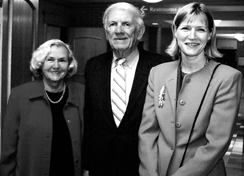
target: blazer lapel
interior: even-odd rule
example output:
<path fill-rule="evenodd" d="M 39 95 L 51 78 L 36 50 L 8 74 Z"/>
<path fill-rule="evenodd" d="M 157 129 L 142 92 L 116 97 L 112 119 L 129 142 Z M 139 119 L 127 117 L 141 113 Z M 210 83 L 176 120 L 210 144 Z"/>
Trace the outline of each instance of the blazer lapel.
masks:
<path fill-rule="evenodd" d="M 99 103 L 102 107 L 104 110 L 104 112 L 106 115 L 100 117 L 104 118 L 104 121 L 108 123 L 112 128 L 117 128 L 113 118 L 113 116 L 111 104 L 110 85 L 111 75 L 111 67 L 113 56 L 112 57 L 112 52 L 110 52 L 102 58 L 101 59 L 101 66 L 98 71 L 97 77 L 96 79 L 98 83 L 97 84 L 97 88 L 100 90 L 98 90 L 101 97 L 101 102 Z"/>
<path fill-rule="evenodd" d="M 174 70 L 167 80 L 166 83 L 166 90 L 168 93 L 170 102 L 172 107 L 172 111 L 173 117 L 175 117 L 176 105 L 176 94 L 177 80 L 178 64 L 176 64 L 176 66 Z"/>
<path fill-rule="evenodd" d="M 147 86 L 148 80 L 148 65 L 147 60 L 140 52 L 139 59 L 136 70 L 132 87 L 127 108 L 124 116 L 121 123 L 128 118 L 131 118 L 127 115 L 130 113 L 138 99 L 139 99 L 144 90 L 145 86 Z"/>

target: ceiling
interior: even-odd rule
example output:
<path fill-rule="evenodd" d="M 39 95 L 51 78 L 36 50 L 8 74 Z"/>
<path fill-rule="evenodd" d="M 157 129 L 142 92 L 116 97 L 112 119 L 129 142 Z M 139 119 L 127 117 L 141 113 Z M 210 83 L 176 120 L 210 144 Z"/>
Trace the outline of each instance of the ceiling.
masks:
<path fill-rule="evenodd" d="M 60 1 L 64 1 L 72 3 L 101 3 L 105 2 L 105 3 L 109 2 L 111 3 L 120 2 L 125 1 L 123 2 L 136 3 L 146 3 L 142 0 L 58 0 Z M 195 0 L 195 2 L 201 2 L 207 4 L 244 4 L 243 0 Z M 191 0 L 161 0 L 163 1 L 158 3 L 172 3 L 170 4 L 177 3 L 181 3 L 185 4 L 190 2 L 194 2 Z"/>
<path fill-rule="evenodd" d="M 218 35 L 224 37 L 228 38 L 228 37 L 232 38 L 236 33 L 240 33 L 244 34 L 244 6 L 244 0 L 194 0 L 206 4 L 209 9 L 212 13 L 216 21 L 218 21 L 217 28 Z M 156 23 L 158 26 L 165 27 L 169 27 L 178 8 L 188 3 L 192 2 L 192 0 L 164 0 L 158 3 L 147 3 L 142 0 L 125 0 L 125 2 L 129 2 L 135 5 L 146 13 L 145 23 L 148 27 Z M 94 5 L 97 3 L 110 3 L 121 2 L 121 0 L 61 0 L 64 2 L 71 4 L 94 3 Z M 52 0 L 55 1 L 62 1 L 60 0 Z M 244 36 L 243 34 L 243 40 Z"/>

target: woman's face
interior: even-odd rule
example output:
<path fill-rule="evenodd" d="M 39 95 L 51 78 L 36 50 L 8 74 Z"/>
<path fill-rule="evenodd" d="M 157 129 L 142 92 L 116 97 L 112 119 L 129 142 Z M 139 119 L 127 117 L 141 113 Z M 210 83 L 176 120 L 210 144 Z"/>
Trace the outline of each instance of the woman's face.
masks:
<path fill-rule="evenodd" d="M 206 21 L 204 17 L 200 15 L 196 15 L 198 16 L 193 16 L 182 21 L 178 28 L 175 30 L 175 34 L 174 34 L 177 40 L 179 48 L 180 48 L 181 52 L 182 58 L 187 57 L 197 57 L 200 55 L 204 55 L 204 50 L 208 41 L 211 37 L 211 33 L 209 32 L 208 27 L 205 21 Z"/>
<path fill-rule="evenodd" d="M 62 81 L 68 72 L 69 63 L 68 60 L 68 50 L 63 46 L 58 46 L 54 45 L 52 46 L 51 47 L 51 51 L 49 55 L 46 58 L 43 64 L 42 70 L 44 82 L 48 83 L 47 84 L 56 82 L 59 83 Z"/>

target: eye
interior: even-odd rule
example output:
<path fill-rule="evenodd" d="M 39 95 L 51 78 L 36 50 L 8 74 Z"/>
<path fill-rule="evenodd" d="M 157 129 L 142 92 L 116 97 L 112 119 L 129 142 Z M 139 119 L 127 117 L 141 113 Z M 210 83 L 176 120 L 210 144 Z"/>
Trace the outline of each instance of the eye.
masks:
<path fill-rule="evenodd" d="M 61 58 L 60 57 L 59 62 L 66 62 L 69 61 L 65 58 Z"/>
<path fill-rule="evenodd" d="M 113 22 L 111 23 L 109 23 L 109 27 L 112 27 L 117 26 L 117 23 Z"/>
<path fill-rule="evenodd" d="M 127 22 L 123 24 L 124 26 L 129 27 L 131 26 L 131 23 Z"/>
<path fill-rule="evenodd" d="M 46 58 L 46 62 L 47 61 L 51 62 L 54 61 L 54 58 L 50 57 Z"/>
<path fill-rule="evenodd" d="M 190 29 L 190 27 L 186 26 L 184 26 L 180 28 L 181 30 L 185 31 L 189 31 Z"/>
<path fill-rule="evenodd" d="M 205 32 L 208 31 L 204 28 L 198 28 L 197 31 L 201 32 Z"/>

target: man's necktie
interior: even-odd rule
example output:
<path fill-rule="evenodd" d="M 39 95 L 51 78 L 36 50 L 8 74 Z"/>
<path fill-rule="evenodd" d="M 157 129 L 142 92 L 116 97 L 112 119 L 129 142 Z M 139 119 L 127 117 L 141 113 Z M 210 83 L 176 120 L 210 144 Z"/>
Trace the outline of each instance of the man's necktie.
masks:
<path fill-rule="evenodd" d="M 124 58 L 118 61 L 115 71 L 113 79 L 113 84 L 111 97 L 112 103 L 112 109 L 115 122 L 118 127 L 124 115 L 126 108 L 126 84 L 125 80 L 126 76 L 125 67 L 124 69 L 123 63 L 127 60 Z"/>

